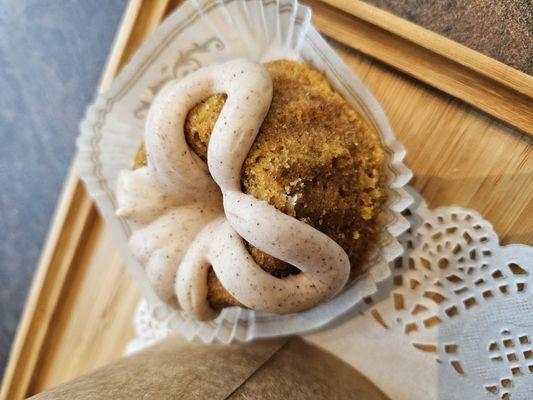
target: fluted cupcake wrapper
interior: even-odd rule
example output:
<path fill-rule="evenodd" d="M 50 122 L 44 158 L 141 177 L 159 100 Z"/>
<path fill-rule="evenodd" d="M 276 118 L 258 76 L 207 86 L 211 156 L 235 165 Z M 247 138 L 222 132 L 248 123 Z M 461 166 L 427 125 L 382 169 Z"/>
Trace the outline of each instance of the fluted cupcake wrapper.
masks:
<path fill-rule="evenodd" d="M 119 75 L 109 91 L 98 96 L 81 125 L 81 133 L 78 139 L 78 170 L 88 190 L 95 201 L 115 239 L 126 266 L 139 285 L 148 303 L 170 330 L 179 332 L 191 339 L 197 337 L 206 342 L 217 340 L 226 343 L 233 341 L 302 333 L 321 328 L 340 316 L 377 290 L 376 284 L 390 275 L 389 263 L 404 251 L 396 238 L 410 226 L 401 213 L 413 200 L 404 187 L 413 174 L 403 163 L 405 150 L 395 137 L 383 110 L 369 91 L 337 55 L 311 24 L 311 10 L 295 1 L 285 0 L 189 0 L 169 16 L 140 49 Z M 159 302 L 150 286 L 142 266 L 133 258 L 127 243 L 133 229 L 128 221 L 114 215 L 117 205 L 115 189 L 120 170 L 131 168 L 132 161 L 143 139 L 144 121 L 152 99 L 161 87 L 170 80 L 182 78 L 198 68 L 231 59 L 241 57 L 263 62 L 278 59 L 301 60 L 324 72 L 335 90 L 345 98 L 378 132 L 387 156 L 387 201 L 383 209 L 385 215 L 381 239 L 365 268 L 368 272 L 350 284 L 336 297 L 307 311 L 288 315 L 277 315 L 235 307 L 224 309 L 216 320 L 205 322 L 198 321 Z"/>

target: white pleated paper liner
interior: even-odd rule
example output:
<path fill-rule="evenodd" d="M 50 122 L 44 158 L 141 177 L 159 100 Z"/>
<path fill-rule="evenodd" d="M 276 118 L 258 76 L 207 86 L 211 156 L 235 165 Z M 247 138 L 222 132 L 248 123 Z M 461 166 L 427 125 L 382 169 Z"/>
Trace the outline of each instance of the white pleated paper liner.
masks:
<path fill-rule="evenodd" d="M 403 188 L 413 174 L 404 164 L 405 150 L 395 137 L 381 107 L 363 84 L 341 60 L 311 24 L 311 9 L 289 0 L 198 0 L 186 2 L 164 21 L 118 76 L 109 91 L 99 96 L 89 109 L 81 127 L 81 134 L 78 140 L 78 166 L 80 174 L 112 233 L 127 267 L 139 285 L 147 301 L 160 310 L 171 323 L 172 329 L 190 338 L 198 337 L 207 342 L 218 340 L 226 342 L 301 333 L 322 327 L 377 290 L 376 283 L 390 275 L 388 263 L 403 252 L 396 237 L 408 228 L 408 222 L 399 214 L 411 203 L 412 198 Z M 337 296 L 331 300 L 305 312 L 282 316 L 235 307 L 223 310 L 215 321 L 203 322 L 192 319 L 182 312 L 165 307 L 159 303 L 149 284 L 142 267 L 131 255 L 127 243 L 131 230 L 129 223 L 115 215 L 116 202 L 115 189 L 119 171 L 131 168 L 133 158 L 143 139 L 144 120 L 154 94 L 169 80 L 178 79 L 201 67 L 231 59 L 241 56 L 258 62 L 284 58 L 301 60 L 324 72 L 335 90 L 354 106 L 358 111 L 378 132 L 388 157 L 387 173 L 388 177 L 387 197 L 381 240 L 367 266 L 368 273 L 349 285 Z"/>

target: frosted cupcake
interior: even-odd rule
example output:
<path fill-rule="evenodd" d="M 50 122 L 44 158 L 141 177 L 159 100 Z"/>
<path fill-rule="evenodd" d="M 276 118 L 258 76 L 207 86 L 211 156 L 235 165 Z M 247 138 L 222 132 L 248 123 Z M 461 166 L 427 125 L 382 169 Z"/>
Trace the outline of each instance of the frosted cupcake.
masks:
<path fill-rule="evenodd" d="M 157 96 L 147 117 L 144 144 L 135 157 L 133 169 L 121 172 L 117 189 L 118 215 L 129 219 L 135 227 L 129 243 L 134 255 L 142 265 L 153 288 L 162 301 L 201 320 L 213 319 L 223 307 L 238 306 L 280 314 L 301 312 L 334 297 L 348 282 L 364 272 L 366 263 L 378 244 L 385 193 L 384 154 L 378 135 L 342 97 L 333 90 L 323 75 L 304 64 L 290 61 L 276 61 L 262 65 L 243 60 L 235 60 L 224 64 L 201 69 L 182 80 L 169 83 Z"/>

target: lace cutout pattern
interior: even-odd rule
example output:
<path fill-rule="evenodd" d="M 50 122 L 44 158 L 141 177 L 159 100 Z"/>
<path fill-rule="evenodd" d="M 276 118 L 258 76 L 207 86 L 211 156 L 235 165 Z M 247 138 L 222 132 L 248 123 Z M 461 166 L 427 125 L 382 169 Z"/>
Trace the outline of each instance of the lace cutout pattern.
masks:
<path fill-rule="evenodd" d="M 533 399 L 533 292 L 530 272 L 533 264 L 533 248 L 523 245 L 500 246 L 498 237 L 490 224 L 475 211 L 453 206 L 429 210 L 419 197 L 416 202 L 405 214 L 412 227 L 399 238 L 406 252 L 391 264 L 391 277 L 381 285 L 374 296 L 367 298 L 352 320 L 327 332 L 312 335 L 312 340 L 331 349 L 329 341 L 342 329 L 344 333 L 349 325 L 355 334 L 345 333 L 345 345 L 350 347 L 350 339 L 358 341 L 357 348 L 364 348 L 370 331 L 380 331 L 384 361 L 390 358 L 390 365 L 400 364 L 408 358 L 415 365 L 410 373 L 400 370 L 399 374 L 416 376 L 416 371 L 434 374 L 423 391 L 420 382 L 408 384 L 404 387 L 390 387 L 389 394 L 394 398 L 417 398 L 414 393 L 427 394 L 428 387 L 434 399 L 492 398 L 497 399 Z M 375 375 L 377 383 L 384 379 L 386 370 Z M 381 369 L 375 365 L 368 368 L 376 372 Z M 362 329 L 367 330 L 366 335 L 359 336 Z M 365 366 L 356 363 L 358 368 L 365 370 Z"/>

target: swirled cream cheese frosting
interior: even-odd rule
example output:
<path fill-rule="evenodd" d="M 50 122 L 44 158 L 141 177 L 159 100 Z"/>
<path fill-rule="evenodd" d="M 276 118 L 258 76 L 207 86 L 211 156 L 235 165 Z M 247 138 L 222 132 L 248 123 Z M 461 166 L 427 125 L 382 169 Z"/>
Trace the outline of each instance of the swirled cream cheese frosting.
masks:
<path fill-rule="evenodd" d="M 350 274 L 350 259 L 344 249 L 326 234 L 304 221 L 282 212 L 272 205 L 242 191 L 241 176 L 244 163 L 271 105 L 273 89 L 271 75 L 264 66 L 245 60 L 235 60 L 222 64 L 200 69 L 181 80 L 168 83 L 156 97 L 148 114 L 145 129 L 146 166 L 121 172 L 117 186 L 118 215 L 130 220 L 134 227 L 130 242 L 131 251 L 145 269 L 148 279 L 161 300 L 201 320 L 213 319 L 219 313 L 208 301 L 208 274 L 213 271 L 223 288 L 240 304 L 248 308 L 281 314 L 303 311 L 331 298 L 344 287 Z M 185 135 L 185 125 L 190 109 L 215 94 L 225 94 L 227 98 L 214 125 L 208 142 L 206 163 L 190 148 Z M 275 277 L 263 269 L 250 254 L 250 246 L 295 267 L 299 273 Z"/>

